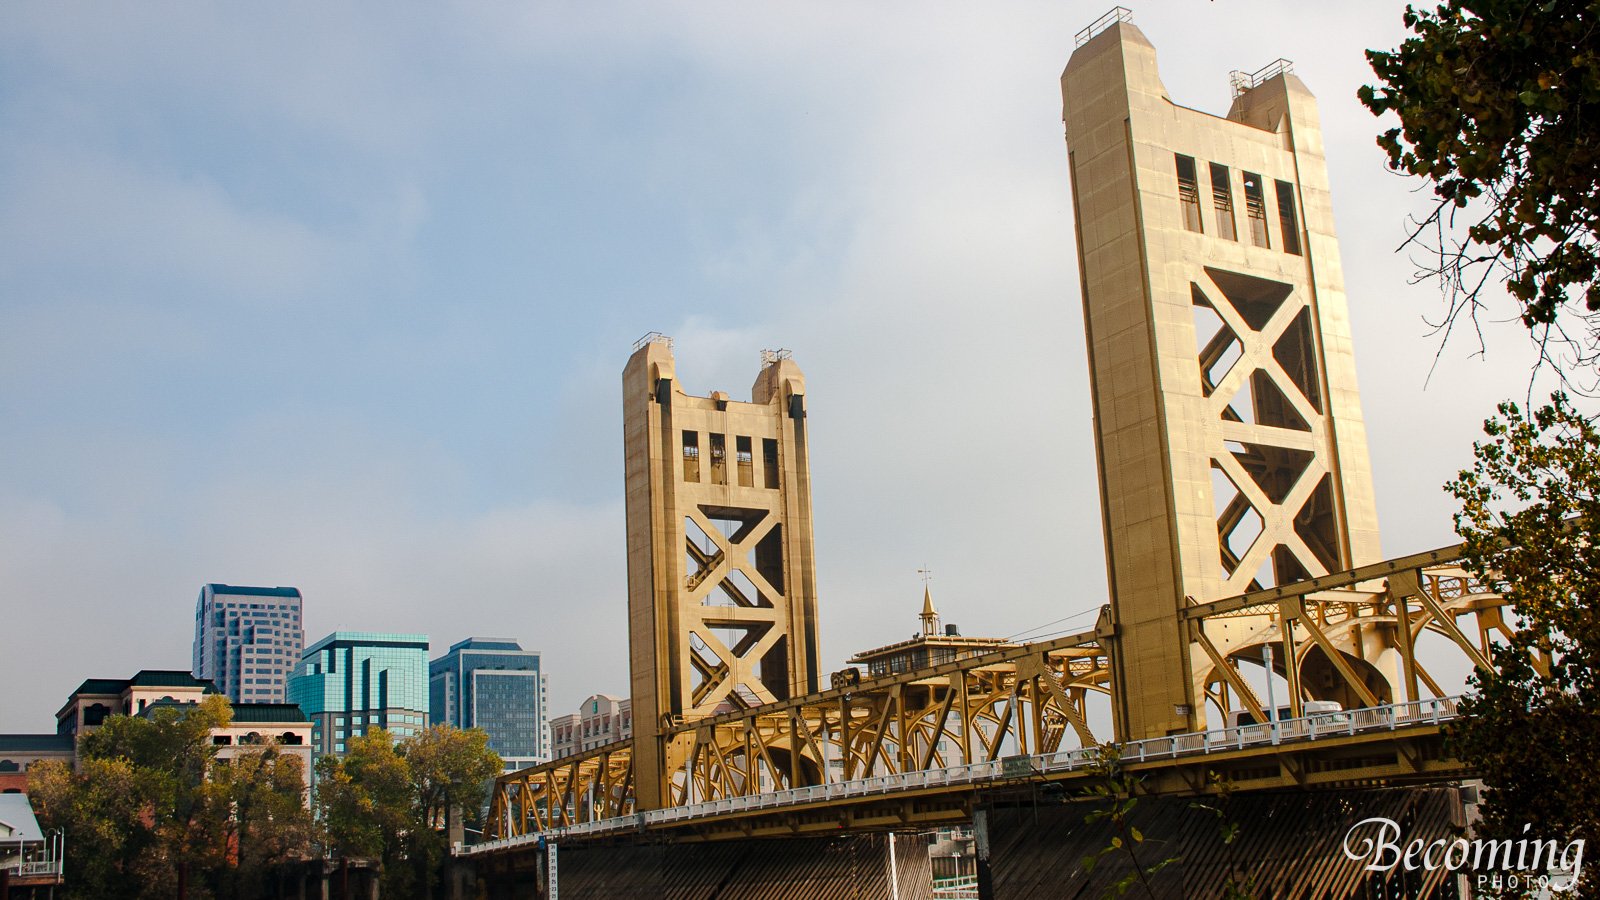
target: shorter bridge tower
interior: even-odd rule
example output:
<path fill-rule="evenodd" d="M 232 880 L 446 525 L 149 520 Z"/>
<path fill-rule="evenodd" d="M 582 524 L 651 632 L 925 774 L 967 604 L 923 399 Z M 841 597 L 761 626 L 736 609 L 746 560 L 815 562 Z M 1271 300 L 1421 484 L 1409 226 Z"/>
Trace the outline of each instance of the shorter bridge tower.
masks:
<path fill-rule="evenodd" d="M 655 333 L 640 341 L 623 374 L 630 649 L 637 809 L 656 809 L 668 802 L 670 773 L 680 768 L 690 735 L 664 738 L 662 730 L 723 712 L 750 708 L 818 690 L 817 621 L 804 377 L 787 351 L 765 351 L 749 402 L 731 400 L 719 390 L 706 397 L 687 395 L 677 383 L 670 339 Z"/>

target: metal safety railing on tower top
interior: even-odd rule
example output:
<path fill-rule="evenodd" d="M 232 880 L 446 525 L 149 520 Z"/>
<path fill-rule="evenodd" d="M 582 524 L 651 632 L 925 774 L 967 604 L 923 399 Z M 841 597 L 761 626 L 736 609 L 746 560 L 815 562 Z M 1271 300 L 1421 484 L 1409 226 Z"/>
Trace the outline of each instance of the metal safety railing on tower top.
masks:
<path fill-rule="evenodd" d="M 657 343 L 665 345 L 669 352 L 673 350 L 673 340 L 671 337 L 659 332 L 653 331 L 647 333 L 639 339 L 632 345 L 635 352 L 652 343 Z"/>
<path fill-rule="evenodd" d="M 1082 46 L 1098 34 L 1118 23 L 1132 21 L 1132 11 L 1126 7 L 1116 6 L 1075 35 L 1075 46 Z"/>
<path fill-rule="evenodd" d="M 1233 97 L 1237 97 L 1250 90 L 1279 75 L 1291 74 L 1293 70 L 1293 62 L 1287 59 L 1279 58 L 1253 72 L 1248 73 L 1240 70 L 1231 70 L 1229 77 Z"/>

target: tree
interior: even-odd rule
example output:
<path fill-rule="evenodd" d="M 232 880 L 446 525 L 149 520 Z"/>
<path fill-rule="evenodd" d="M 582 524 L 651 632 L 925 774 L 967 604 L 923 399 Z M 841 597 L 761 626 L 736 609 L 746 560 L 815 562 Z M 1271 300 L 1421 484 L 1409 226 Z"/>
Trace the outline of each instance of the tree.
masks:
<path fill-rule="evenodd" d="M 309 848 L 312 829 L 311 815 L 304 802 L 305 782 L 301 758 L 281 751 L 271 743 L 247 750 L 215 767 L 206 788 L 208 821 L 216 824 L 214 834 L 223 864 L 210 867 L 220 893 L 241 899 L 256 896 L 269 870 L 277 863 L 305 855 Z"/>
<path fill-rule="evenodd" d="M 212 695 L 193 706 L 159 706 L 139 717 L 113 716 L 78 742 L 78 770 L 62 763 L 44 764 L 31 770 L 29 787 L 46 827 L 65 827 L 69 842 L 81 850 L 67 856 L 68 882 L 77 896 L 114 898 L 175 895 L 179 868 L 188 869 L 190 897 L 205 897 L 209 891 L 240 897 L 255 896 L 267 867 L 308 850 L 309 816 L 303 805 L 304 785 L 299 760 L 281 755 L 272 744 L 240 755 L 227 766 L 217 760 L 211 732 L 230 723 L 233 714 L 225 697 Z"/>
<path fill-rule="evenodd" d="M 29 771 L 29 794 L 42 823 L 48 828 L 64 828 L 70 845 L 94 848 L 91 852 L 73 852 L 66 855 L 66 882 L 77 895 L 112 899 L 139 897 L 142 886 L 133 873 L 154 868 L 151 857 L 157 854 L 156 837 L 141 817 L 149 790 L 147 778 L 126 759 L 85 759 L 76 773 L 70 763 L 51 760 L 34 765 Z"/>
<path fill-rule="evenodd" d="M 1092 779 L 1090 794 L 1104 802 L 1105 807 L 1093 809 L 1083 820 L 1087 826 L 1103 820 L 1108 823 L 1111 835 L 1106 846 L 1082 859 L 1079 866 L 1087 876 L 1108 856 L 1120 854 L 1127 857 L 1128 871 L 1108 889 L 1106 897 L 1123 897 L 1137 884 L 1145 895 L 1153 898 L 1157 896 L 1150 882 L 1162 869 L 1180 860 L 1176 855 L 1152 863 L 1140 859 L 1138 849 L 1145 843 L 1145 835 L 1132 823 L 1131 814 L 1140 801 L 1137 794 L 1141 779 L 1126 772 L 1121 762 L 1119 749 L 1113 744 L 1102 744 L 1089 769 Z"/>
<path fill-rule="evenodd" d="M 451 809 L 460 809 L 475 820 L 487 799 L 489 782 L 502 770 L 502 759 L 487 746 L 488 735 L 480 729 L 461 730 L 447 725 L 434 725 L 407 743 L 405 754 L 410 768 L 422 820 L 438 827 L 446 827 L 446 817 Z"/>
<path fill-rule="evenodd" d="M 317 763 L 316 804 L 329 851 L 334 855 L 376 858 L 381 862 L 384 895 L 394 897 L 426 896 L 431 889 L 447 849 L 443 830 L 450 809 L 459 807 L 475 815 L 483 804 L 488 781 L 501 770 L 500 757 L 487 747 L 487 735 L 480 730 L 461 730 L 448 726 L 432 726 L 414 738 L 395 744 L 387 731 L 378 728 L 351 739 L 344 758 L 325 757 Z"/>
<path fill-rule="evenodd" d="M 1509 640 L 1493 648 L 1494 671 L 1479 669 L 1470 680 L 1477 692 L 1462 701 L 1463 716 L 1449 732 L 1454 753 L 1481 768 L 1487 789 L 1482 832 L 1490 838 L 1523 839 L 1523 826 L 1532 824 L 1542 839 L 1591 838 L 1600 834 L 1600 605 L 1600 548 L 1593 539 L 1600 524 L 1600 431 L 1574 409 L 1567 398 L 1558 394 L 1551 403 L 1526 417 L 1515 404 L 1501 404 L 1499 416 L 1484 423 L 1488 440 L 1476 444 L 1474 465 L 1445 487 L 1463 504 L 1455 524 L 1464 541 L 1464 559 L 1470 572 L 1503 594 L 1515 611 L 1520 626 Z M 1578 896 L 1600 897 L 1600 880 L 1590 875 Z"/>
<path fill-rule="evenodd" d="M 412 801 L 409 769 L 386 730 L 376 728 L 348 740 L 348 751 L 344 757 L 324 756 L 317 764 L 315 803 L 329 850 L 336 856 L 376 858 L 387 864 L 400 858 L 400 839 L 410 826 Z"/>
<path fill-rule="evenodd" d="M 132 764 L 144 792 L 127 800 L 141 803 L 154 840 L 142 858 L 154 873 L 182 866 L 192 869 L 207 869 L 217 862 L 205 857 L 212 845 L 207 836 L 217 830 L 220 822 L 204 815 L 204 786 L 217 751 L 210 738 L 212 730 L 230 725 L 233 711 L 225 696 L 211 694 L 192 706 L 161 705 L 138 717 L 113 716 L 79 742 L 79 756 L 83 759 L 124 759 Z"/>
<path fill-rule="evenodd" d="M 1569 309 L 1593 323 L 1600 306 L 1600 112 L 1600 5 L 1590 0 L 1448 0 L 1431 12 L 1407 6 L 1403 22 L 1415 34 L 1394 51 L 1366 53 L 1380 85 L 1361 88 L 1360 101 L 1376 115 L 1394 112 L 1401 122 L 1378 137 L 1392 170 L 1428 180 L 1436 197 L 1431 212 L 1417 222 L 1408 242 L 1431 249 L 1438 259 L 1423 275 L 1439 278 L 1448 295 L 1446 329 L 1466 313 L 1476 325 L 1485 287 L 1500 276 L 1547 356 L 1551 338 L 1571 342 L 1583 363 L 1600 359 L 1600 343 L 1588 327 L 1583 337 L 1571 337 L 1559 314 Z"/>
<path fill-rule="evenodd" d="M 445 858 L 451 817 L 464 815 L 476 823 L 487 799 L 489 782 L 502 770 L 502 760 L 487 744 L 488 735 L 481 729 L 461 730 L 448 725 L 434 725 L 404 744 L 405 757 L 411 772 L 418 826 L 411 836 L 409 855 L 419 879 L 429 884 Z"/>

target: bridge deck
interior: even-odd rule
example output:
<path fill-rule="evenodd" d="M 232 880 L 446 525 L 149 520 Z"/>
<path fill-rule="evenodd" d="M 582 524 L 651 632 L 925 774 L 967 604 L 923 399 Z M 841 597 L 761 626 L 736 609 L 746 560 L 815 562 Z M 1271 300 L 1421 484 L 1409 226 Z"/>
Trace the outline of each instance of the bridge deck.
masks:
<path fill-rule="evenodd" d="M 1284 720 L 1273 725 L 1251 725 L 1117 744 L 1122 768 L 1141 778 L 1152 793 L 1198 793 L 1218 790 L 1224 783 L 1231 789 L 1353 784 L 1376 785 L 1468 775 L 1460 763 L 1440 756 L 1440 727 L 1457 716 L 1456 698 L 1444 698 Z M 606 818 L 461 848 L 467 856 L 513 851 L 536 845 L 539 840 L 569 842 L 647 833 L 679 841 L 842 830 L 887 829 L 963 820 L 970 817 L 973 800 L 980 791 L 1029 783 L 1086 784 L 1103 777 L 1102 750 L 1091 747 L 789 789 Z"/>

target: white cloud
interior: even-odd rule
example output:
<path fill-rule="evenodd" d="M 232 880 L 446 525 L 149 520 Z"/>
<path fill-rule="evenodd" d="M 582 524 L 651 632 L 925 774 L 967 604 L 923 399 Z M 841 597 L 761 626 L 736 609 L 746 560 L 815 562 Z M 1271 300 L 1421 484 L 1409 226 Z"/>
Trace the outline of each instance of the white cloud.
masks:
<path fill-rule="evenodd" d="M 824 651 L 831 663 L 912 629 L 926 563 L 940 609 L 968 633 L 1010 634 L 1097 607 L 1106 595 L 1058 76 L 1090 12 L 1048 4 L 458 4 L 443 13 L 287 5 L 259 11 L 147 6 L 125 13 L 19 7 L 0 48 L 28 65 L 0 91 L 0 236 L 0 410 L 16 420 L 1 440 L 0 599 L 17 612 L 0 641 L 0 682 L 37 688 L 0 708 L 0 730 L 40 730 L 76 679 L 185 664 L 192 598 L 203 582 L 294 584 L 306 592 L 312 639 L 335 627 L 427 631 L 441 647 L 470 633 L 512 636 L 548 653 L 557 713 L 596 690 L 627 690 L 618 380 L 632 339 L 653 328 L 673 334 L 684 389 L 746 397 L 762 347 L 790 347 L 808 379 Z M 1394 254 L 1414 186 L 1383 172 L 1374 121 L 1352 98 L 1368 75 L 1359 51 L 1399 40 L 1399 3 L 1330 7 L 1163 2 L 1137 9 L 1177 102 L 1222 113 L 1229 70 L 1290 56 L 1321 103 L 1387 551 L 1403 553 L 1448 542 L 1448 501 L 1438 492 L 1495 399 L 1525 391 L 1517 331 L 1485 364 L 1452 351 L 1427 391 L 1429 289 L 1405 286 L 1412 267 Z M 38 636 L 66 633 L 95 644 L 68 660 Z M 174 403 L 174 366 L 215 391 Z M 493 206 L 533 185 L 541 208 Z"/>

